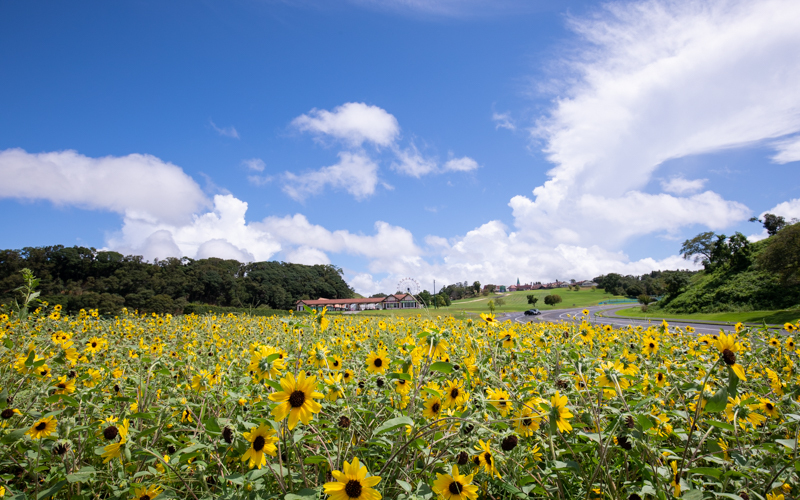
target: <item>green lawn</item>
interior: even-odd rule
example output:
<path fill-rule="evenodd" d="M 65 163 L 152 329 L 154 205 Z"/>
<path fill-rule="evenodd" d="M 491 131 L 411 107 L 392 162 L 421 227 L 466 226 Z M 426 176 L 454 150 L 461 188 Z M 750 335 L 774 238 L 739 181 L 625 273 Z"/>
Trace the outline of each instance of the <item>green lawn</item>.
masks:
<path fill-rule="evenodd" d="M 451 306 L 438 309 L 444 312 L 468 311 L 473 312 L 489 312 L 487 304 L 489 300 L 496 300 L 501 297 L 506 301 L 505 305 L 496 308 L 496 313 L 511 312 L 519 312 L 532 308 L 536 308 L 543 311 L 548 310 L 596 305 L 603 300 L 625 298 L 613 296 L 602 291 L 586 288 L 576 292 L 565 289 L 526 291 L 491 294 L 486 297 L 466 299 L 452 302 Z M 544 297 L 551 294 L 559 294 L 563 301 L 554 307 L 544 304 Z M 539 299 L 535 306 L 529 305 L 526 298 L 528 294 L 533 294 Z"/>
<path fill-rule="evenodd" d="M 787 322 L 796 322 L 800 317 L 800 310 L 756 311 L 746 312 L 679 314 L 661 313 L 660 311 L 642 312 L 639 306 L 634 308 L 623 309 L 616 312 L 617 315 L 624 316 L 657 320 L 665 319 L 676 319 L 716 321 L 734 323 L 738 322 L 749 323 L 763 323 L 781 325 Z"/>

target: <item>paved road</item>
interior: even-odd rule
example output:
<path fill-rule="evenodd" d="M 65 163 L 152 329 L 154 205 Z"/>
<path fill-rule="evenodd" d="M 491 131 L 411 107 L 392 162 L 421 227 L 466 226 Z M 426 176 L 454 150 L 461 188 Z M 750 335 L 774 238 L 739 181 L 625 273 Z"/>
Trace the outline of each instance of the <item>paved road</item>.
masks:
<path fill-rule="evenodd" d="M 570 321 L 570 316 L 582 315 L 581 310 L 586 309 L 590 310 L 590 322 L 597 324 L 609 324 L 616 327 L 637 326 L 661 325 L 661 320 L 644 321 L 646 320 L 622 318 L 615 316 L 615 311 L 636 306 L 633 304 L 617 304 L 613 305 L 592 306 L 585 308 L 560 309 L 544 311 L 538 316 L 525 316 L 523 312 L 515 313 L 506 313 L 502 319 L 525 323 L 531 321 L 545 321 L 549 322 Z M 734 326 L 722 324 L 713 325 L 680 321 L 669 321 L 670 326 L 679 326 L 683 329 L 687 326 L 692 326 L 698 334 L 708 334 L 719 333 L 720 329 L 726 331 L 732 331 Z M 602 316 L 597 316 L 598 312 Z"/>

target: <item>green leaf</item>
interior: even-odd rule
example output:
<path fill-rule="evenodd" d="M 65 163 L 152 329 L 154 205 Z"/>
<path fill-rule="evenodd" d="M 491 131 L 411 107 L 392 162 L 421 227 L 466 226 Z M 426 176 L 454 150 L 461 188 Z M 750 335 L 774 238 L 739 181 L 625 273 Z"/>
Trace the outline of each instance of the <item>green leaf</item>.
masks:
<path fill-rule="evenodd" d="M 5 436 L 0 441 L 4 444 L 10 444 L 15 442 L 20 439 L 24 436 L 28 429 L 15 429 Z"/>
<path fill-rule="evenodd" d="M 24 364 L 24 366 L 29 368 L 33 366 L 34 361 L 35 357 L 35 351 L 31 350 Z"/>
<path fill-rule="evenodd" d="M 686 471 L 690 474 L 696 474 L 708 476 L 713 477 L 720 480 L 722 473 L 719 469 L 713 468 L 704 467 L 700 467 L 696 468 Z"/>
<path fill-rule="evenodd" d="M 85 482 L 91 479 L 91 475 L 96 473 L 96 470 L 92 466 L 88 466 L 82 468 L 75 472 L 66 476 L 67 481 L 70 483 L 80 483 Z"/>
<path fill-rule="evenodd" d="M 776 442 L 794 451 L 796 445 L 795 440 L 791 439 L 777 439 Z"/>
<path fill-rule="evenodd" d="M 404 490 L 409 493 L 411 493 L 413 489 L 412 485 L 407 482 L 397 479 L 396 480 L 397 484 Z"/>
<path fill-rule="evenodd" d="M 392 419 L 385 422 L 374 431 L 375 436 L 376 435 L 396 429 L 402 426 L 408 426 L 413 425 L 413 421 L 410 417 L 402 416 Z"/>
<path fill-rule="evenodd" d="M 703 494 L 701 490 L 693 489 L 684 492 L 681 497 L 684 500 L 703 500 Z"/>
<path fill-rule="evenodd" d="M 707 400 L 704 410 L 706 412 L 714 413 L 722 411 L 727 407 L 728 401 L 728 392 L 727 388 L 723 387 L 718 390 L 712 397 Z"/>
<path fill-rule="evenodd" d="M 67 480 L 62 480 L 57 483 L 51 487 L 45 490 L 40 492 L 37 497 L 37 500 L 41 500 L 45 499 L 54 495 L 59 491 L 67 484 Z"/>
<path fill-rule="evenodd" d="M 653 423 L 651 419 L 647 416 L 646 415 L 638 414 L 636 416 L 638 424 L 641 426 L 643 431 L 645 431 L 653 427 Z"/>
<path fill-rule="evenodd" d="M 310 456 L 305 458 L 304 460 L 304 464 L 313 464 L 324 463 L 328 460 L 323 456 L 315 455 L 317 456 Z"/>
<path fill-rule="evenodd" d="M 284 500 L 316 500 L 318 497 L 318 491 L 307 488 L 304 488 L 296 493 L 289 493 L 285 495 Z"/>
<path fill-rule="evenodd" d="M 408 373 L 404 373 L 392 372 L 394 373 L 389 373 L 387 376 L 388 379 L 400 379 L 408 381 L 411 381 L 411 377 Z"/>
<path fill-rule="evenodd" d="M 727 423 L 711 420 L 710 420 L 706 422 L 710 425 L 730 432 L 734 432 L 734 429 L 733 425 Z"/>
<path fill-rule="evenodd" d="M 728 392 L 731 396 L 735 398 L 737 394 L 737 390 L 739 382 L 739 378 L 733 371 L 729 366 L 728 369 L 728 375 L 729 379 L 728 388 Z"/>
<path fill-rule="evenodd" d="M 264 382 L 272 388 L 279 392 L 283 390 L 279 383 L 271 380 L 264 380 Z"/>
<path fill-rule="evenodd" d="M 442 361 L 439 361 L 432 364 L 430 368 L 431 370 L 447 374 L 451 373 L 453 370 L 453 365 L 450 363 Z"/>
<path fill-rule="evenodd" d="M 280 357 L 281 353 L 272 353 L 274 354 L 270 354 L 266 359 L 267 364 L 268 363 L 272 363 L 273 362 Z"/>

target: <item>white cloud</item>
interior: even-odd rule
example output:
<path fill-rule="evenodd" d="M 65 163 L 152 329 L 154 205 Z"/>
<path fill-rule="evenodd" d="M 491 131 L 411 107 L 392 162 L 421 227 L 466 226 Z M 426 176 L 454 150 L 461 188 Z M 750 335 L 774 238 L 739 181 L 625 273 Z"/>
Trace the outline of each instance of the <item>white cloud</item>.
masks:
<path fill-rule="evenodd" d="M 689 180 L 679 176 L 668 179 L 663 179 L 660 181 L 663 190 L 670 193 L 679 194 L 692 193 L 701 190 L 708 180 L 709 179 L 699 179 Z"/>
<path fill-rule="evenodd" d="M 493 112 L 492 120 L 496 123 L 495 127 L 498 129 L 502 128 L 513 131 L 516 130 L 516 126 L 513 121 L 510 113 L 501 113 Z"/>
<path fill-rule="evenodd" d="M 57 205 L 68 205 L 82 208 L 106 210 L 146 218 L 154 218 L 174 222 L 184 221 L 208 203 L 199 185 L 179 167 L 149 155 L 133 154 L 127 156 L 91 158 L 70 150 L 45 153 L 28 153 L 21 149 L 0 150 L 0 198 L 47 200 Z"/>
<path fill-rule="evenodd" d="M 764 212 L 759 216 L 763 218 L 766 213 L 770 213 L 776 215 L 784 217 L 788 221 L 794 219 L 800 220 L 800 199 L 793 199 L 780 203 L 771 209 Z"/>
<path fill-rule="evenodd" d="M 258 158 L 254 158 L 248 159 L 242 161 L 243 165 L 252 171 L 263 172 L 265 168 L 265 163 L 262 159 Z"/>
<path fill-rule="evenodd" d="M 325 253 L 318 249 L 305 246 L 301 246 L 289 252 L 286 256 L 286 261 L 299 264 L 310 265 L 320 264 L 325 265 L 332 263 Z"/>
<path fill-rule="evenodd" d="M 425 158 L 417 149 L 413 144 L 404 150 L 396 150 L 397 161 L 392 163 L 391 168 L 400 173 L 417 178 L 437 171 L 438 166 L 436 160 L 429 158 Z"/>
<path fill-rule="evenodd" d="M 400 129 L 395 117 L 381 108 L 363 103 L 349 102 L 337 107 L 332 111 L 313 109 L 308 113 L 293 119 L 292 124 L 302 131 L 327 135 L 343 141 L 353 147 L 359 147 L 366 141 L 378 146 L 390 146 L 399 135 Z"/>
<path fill-rule="evenodd" d="M 247 179 L 250 184 L 256 186 L 261 186 L 265 185 L 269 183 L 273 180 L 272 176 L 249 175 Z"/>
<path fill-rule="evenodd" d="M 219 135 L 227 137 L 239 139 L 240 137 L 237 130 L 233 126 L 229 127 L 224 127 L 220 128 L 212 121 L 214 120 L 209 120 L 209 122 L 212 127 Z"/>
<path fill-rule="evenodd" d="M 461 158 L 454 158 L 447 161 L 444 165 L 443 170 L 445 171 L 449 171 L 466 172 L 475 170 L 479 168 L 479 164 L 473 159 L 468 157 L 463 157 Z"/>
<path fill-rule="evenodd" d="M 253 254 L 234 245 L 224 239 L 212 239 L 202 243 L 198 248 L 194 258 L 199 259 L 204 259 L 214 257 L 228 260 L 229 259 L 241 262 L 251 262 L 256 260 Z"/>
<path fill-rule="evenodd" d="M 794 138 L 778 142 L 774 145 L 778 153 L 772 157 L 773 161 L 780 164 L 783 164 L 791 162 L 800 161 L 800 137 L 794 137 Z"/>
<path fill-rule="evenodd" d="M 326 186 L 347 191 L 358 200 L 363 200 L 374 193 L 378 180 L 378 165 L 363 153 L 339 152 L 340 160 L 337 164 L 297 175 L 290 172 L 284 174 L 285 183 L 283 189 L 290 197 L 298 201 L 302 201 L 309 196 L 321 193 Z"/>

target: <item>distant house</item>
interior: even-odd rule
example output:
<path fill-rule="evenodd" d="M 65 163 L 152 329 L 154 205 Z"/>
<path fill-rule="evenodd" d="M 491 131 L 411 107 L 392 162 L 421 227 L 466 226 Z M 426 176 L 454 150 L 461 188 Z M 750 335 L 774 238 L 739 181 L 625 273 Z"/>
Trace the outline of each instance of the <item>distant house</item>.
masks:
<path fill-rule="evenodd" d="M 499 291 L 503 293 L 505 293 L 507 291 L 506 286 L 502 285 L 499 286 Z"/>
<path fill-rule="evenodd" d="M 491 284 L 484 285 L 483 290 L 484 291 L 489 291 L 489 292 L 493 291 L 497 289 L 497 286 L 492 284 Z"/>
<path fill-rule="evenodd" d="M 296 307 L 296 311 L 303 311 L 305 306 L 309 307 L 316 310 L 320 310 L 325 307 L 330 311 L 352 311 L 373 310 L 421 308 L 421 306 L 414 296 L 410 294 L 395 294 L 382 297 L 351 299 L 333 299 L 297 300 Z"/>
<path fill-rule="evenodd" d="M 517 285 L 512 285 L 507 288 L 507 290 L 510 292 L 516 292 L 518 289 Z"/>
<path fill-rule="evenodd" d="M 517 288 L 518 291 L 528 291 L 532 289 L 532 285 L 528 284 L 524 284 L 526 285 L 519 285 Z"/>

